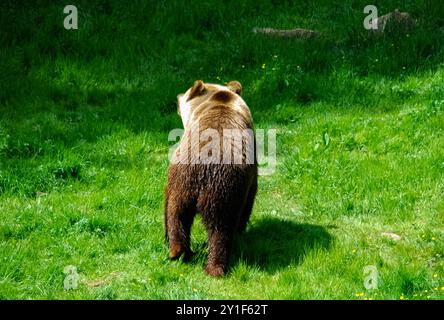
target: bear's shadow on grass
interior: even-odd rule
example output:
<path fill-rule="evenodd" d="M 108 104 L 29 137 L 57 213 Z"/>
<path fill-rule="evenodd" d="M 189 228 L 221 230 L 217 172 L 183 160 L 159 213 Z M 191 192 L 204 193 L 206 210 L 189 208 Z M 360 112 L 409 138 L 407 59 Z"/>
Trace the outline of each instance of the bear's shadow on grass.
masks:
<path fill-rule="evenodd" d="M 300 264 L 308 253 L 315 250 L 327 250 L 330 248 L 333 238 L 324 227 L 310 224 L 299 224 L 286 220 L 274 218 L 267 218 L 255 222 L 248 227 L 246 232 L 236 238 L 231 264 L 232 269 L 239 263 L 244 263 L 248 266 L 254 266 L 263 271 L 273 273 L 287 267 Z"/>

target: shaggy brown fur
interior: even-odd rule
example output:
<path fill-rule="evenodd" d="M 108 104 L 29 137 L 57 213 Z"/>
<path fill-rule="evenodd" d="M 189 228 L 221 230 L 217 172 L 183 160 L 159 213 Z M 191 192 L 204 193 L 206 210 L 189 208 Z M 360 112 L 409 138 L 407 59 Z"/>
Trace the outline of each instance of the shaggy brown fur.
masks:
<path fill-rule="evenodd" d="M 209 275 L 216 276 L 224 275 L 227 271 L 230 250 L 235 232 L 244 232 L 251 213 L 257 189 L 257 162 L 254 149 L 254 163 L 250 164 L 246 162 L 246 150 L 242 150 L 242 164 L 225 164 L 221 162 L 208 164 L 190 163 L 176 163 L 179 159 L 191 161 L 197 159 L 198 155 L 191 153 L 187 155 L 180 154 L 184 150 L 191 151 L 190 135 L 191 129 L 198 125 L 200 132 L 208 128 L 212 128 L 222 135 L 223 129 L 253 129 L 251 114 L 247 106 L 240 96 L 241 84 L 233 80 L 224 87 L 196 81 L 194 86 L 183 95 L 177 96 L 184 99 L 191 109 L 190 117 L 185 127 L 185 131 L 178 148 L 173 156 L 168 172 L 168 178 L 165 195 L 165 208 L 164 217 L 166 237 L 169 242 L 169 255 L 171 259 L 176 259 L 183 255 L 185 259 L 189 259 L 191 255 L 190 244 L 190 230 L 196 212 L 200 213 L 208 235 L 209 253 L 207 265 L 205 270 Z M 230 146 L 232 152 L 236 147 L 231 140 L 220 139 L 220 149 L 226 151 Z M 243 136 L 245 140 L 254 139 L 254 136 L 248 137 Z M 206 141 L 202 141 L 199 146 L 204 147 Z M 256 141 L 251 141 L 254 147 Z"/>

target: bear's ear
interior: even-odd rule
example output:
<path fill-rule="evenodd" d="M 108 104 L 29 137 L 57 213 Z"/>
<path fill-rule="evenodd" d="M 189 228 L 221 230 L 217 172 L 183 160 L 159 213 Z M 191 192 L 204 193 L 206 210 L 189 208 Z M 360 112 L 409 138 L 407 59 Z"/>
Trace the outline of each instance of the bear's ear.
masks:
<path fill-rule="evenodd" d="M 192 88 L 191 89 L 188 97 L 187 100 L 188 101 L 202 94 L 205 89 L 205 86 L 202 80 L 196 80 Z"/>
<path fill-rule="evenodd" d="M 226 86 L 232 91 L 237 94 L 240 95 L 242 91 L 242 87 L 240 83 L 237 81 L 229 81 Z"/>

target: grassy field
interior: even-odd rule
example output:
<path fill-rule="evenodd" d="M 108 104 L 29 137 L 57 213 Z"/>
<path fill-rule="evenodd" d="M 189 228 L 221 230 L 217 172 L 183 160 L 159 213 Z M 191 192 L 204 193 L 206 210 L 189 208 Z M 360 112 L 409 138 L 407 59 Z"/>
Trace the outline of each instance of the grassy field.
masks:
<path fill-rule="evenodd" d="M 23 1 L 2 0 L 0 4 L 0 299 L 436 299 L 444 299 L 444 4 L 440 0 L 408 1 L 373 1 L 381 15 L 399 8 L 417 18 L 417 27 L 409 33 L 393 33 L 379 38 L 370 36 L 363 26 L 365 1 L 278 1 L 237 1 L 196 3 L 176 1 L 75 1 L 79 14 L 79 30 L 64 30 L 63 1 Z M 275 174 L 261 177 L 252 218 L 246 233 L 237 239 L 228 276 L 220 279 L 210 278 L 203 273 L 207 252 L 205 230 L 198 218 L 192 229 L 192 247 L 196 254 L 190 263 L 168 260 L 163 228 L 163 194 L 168 163 L 168 132 L 183 125 L 176 112 L 176 95 L 190 87 L 195 79 L 218 83 L 238 79 L 244 86 L 244 97 L 252 112 L 256 129 L 277 129 L 277 165 Z M 251 33 L 252 27 L 311 28 L 323 32 L 321 38 L 305 41 L 272 39 Z M 76 266 L 79 277 L 77 289 L 64 290 L 65 266 Z M 377 289 L 367 290 L 364 286 L 364 268 L 370 264 L 378 270 Z M 400 235 L 399 241 L 381 234 L 385 232 Z"/>

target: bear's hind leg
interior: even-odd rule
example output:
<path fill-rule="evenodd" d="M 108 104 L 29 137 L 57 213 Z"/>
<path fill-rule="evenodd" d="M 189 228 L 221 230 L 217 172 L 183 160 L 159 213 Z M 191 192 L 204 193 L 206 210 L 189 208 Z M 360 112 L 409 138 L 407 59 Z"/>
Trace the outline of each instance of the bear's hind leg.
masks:
<path fill-rule="evenodd" d="M 165 224 L 167 237 L 169 241 L 169 255 L 170 259 L 177 259 L 184 253 L 184 259 L 187 260 L 191 257 L 192 253 L 190 247 L 190 234 L 191 228 L 196 211 L 195 206 L 183 203 L 180 198 L 174 198 L 170 195 L 166 203 L 165 214 Z"/>
<path fill-rule="evenodd" d="M 244 232 L 245 230 L 251 214 L 252 212 L 254 202 L 257 191 L 257 177 L 252 183 L 248 191 L 248 193 L 242 210 L 240 213 L 239 219 L 237 227 L 237 232 L 240 233 Z"/>
<path fill-rule="evenodd" d="M 221 225 L 211 226 L 207 225 L 209 252 L 208 261 L 205 269 L 206 273 L 210 275 L 215 277 L 222 276 L 227 272 L 229 259 L 229 254 L 231 247 L 232 243 L 233 231 L 225 225 Z"/>

